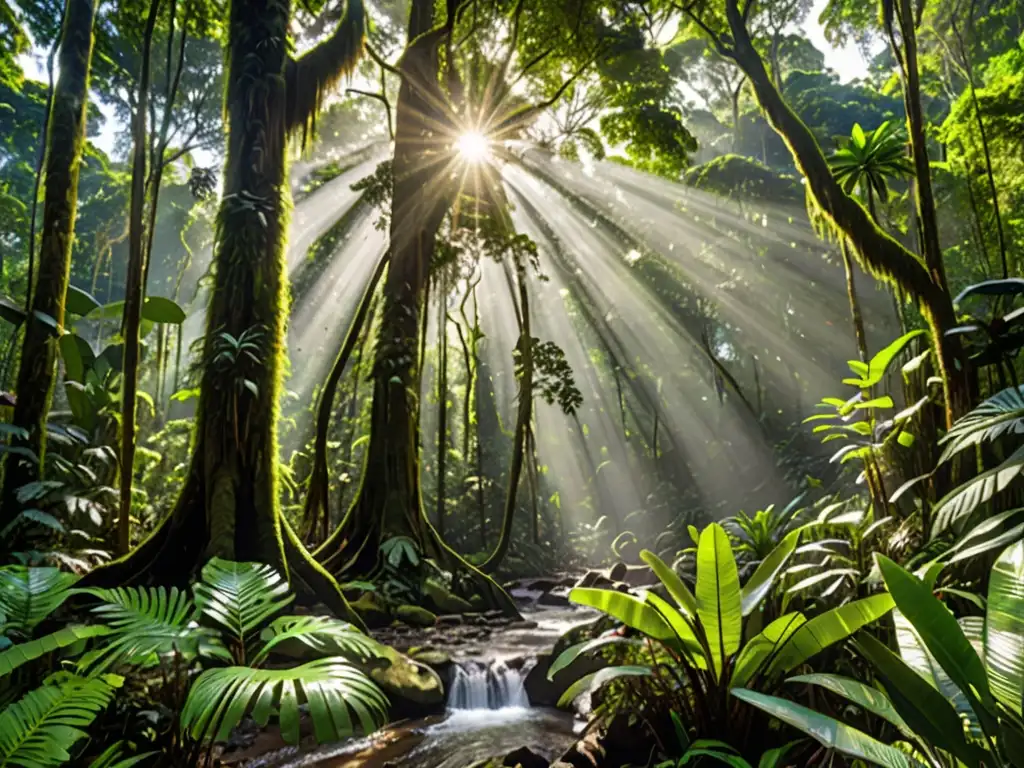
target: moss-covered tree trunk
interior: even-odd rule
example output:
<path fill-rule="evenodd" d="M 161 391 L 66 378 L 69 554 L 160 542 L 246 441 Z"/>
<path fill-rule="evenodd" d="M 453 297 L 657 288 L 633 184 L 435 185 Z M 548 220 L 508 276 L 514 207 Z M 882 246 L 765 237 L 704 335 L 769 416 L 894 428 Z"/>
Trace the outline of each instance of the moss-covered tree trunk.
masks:
<path fill-rule="evenodd" d="M 17 381 L 13 425 L 26 433 L 28 437 L 15 439 L 12 444 L 23 452 L 8 454 L 0 508 L 0 529 L 15 518 L 22 510 L 17 500 L 17 488 L 40 478 L 46 446 L 46 422 L 55 383 L 58 351 L 56 327 L 64 325 L 65 299 L 69 282 L 80 164 L 85 139 L 89 73 L 91 61 L 96 0 L 67 0 L 59 54 L 59 75 L 55 86 L 46 147 L 44 204 L 37 274 L 29 313 L 26 322 Z M 28 459 L 32 454 L 38 461 Z"/>
<path fill-rule="evenodd" d="M 288 131 L 304 127 L 316 112 L 322 90 L 354 63 L 360 53 L 364 22 L 361 3 L 353 2 L 334 36 L 297 61 L 289 59 L 288 27 L 291 8 L 289 0 L 233 0 L 229 11 L 226 111 L 229 126 L 223 197 L 218 215 L 213 266 L 215 277 L 208 307 L 201 363 L 201 379 L 191 462 L 184 488 L 170 517 L 130 556 L 94 572 L 93 582 L 181 583 L 210 556 L 270 563 L 297 577 L 335 611 L 353 617 L 335 582 L 308 555 L 292 530 L 283 522 L 279 505 L 277 423 L 287 311 L 287 284 L 284 253 L 289 204 L 286 147 Z"/>
<path fill-rule="evenodd" d="M 945 338 L 945 331 L 955 326 L 955 316 L 950 295 L 938 281 L 933 269 L 874 223 L 863 206 L 846 194 L 835 180 L 814 135 L 786 103 L 774 85 L 752 41 L 737 0 L 726 0 L 726 11 L 732 39 L 726 47 L 720 39 L 717 45 L 737 62 L 749 78 L 757 100 L 772 126 L 786 142 L 820 208 L 847 238 L 863 268 L 872 275 L 904 290 L 919 303 L 931 329 L 932 341 L 938 355 L 946 398 L 947 424 L 966 411 L 972 403 L 969 379 L 964 369 L 958 367 L 959 347 L 954 340 Z"/>

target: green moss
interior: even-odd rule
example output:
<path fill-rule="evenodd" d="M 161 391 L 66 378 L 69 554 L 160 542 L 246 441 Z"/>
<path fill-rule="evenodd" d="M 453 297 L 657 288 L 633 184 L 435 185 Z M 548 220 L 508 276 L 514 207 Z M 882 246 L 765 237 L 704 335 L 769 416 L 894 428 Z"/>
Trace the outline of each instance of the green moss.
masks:
<path fill-rule="evenodd" d="M 437 618 L 435 614 L 424 608 L 412 605 L 400 605 L 395 609 L 394 614 L 396 618 L 406 624 L 416 627 L 426 627 L 435 626 Z"/>

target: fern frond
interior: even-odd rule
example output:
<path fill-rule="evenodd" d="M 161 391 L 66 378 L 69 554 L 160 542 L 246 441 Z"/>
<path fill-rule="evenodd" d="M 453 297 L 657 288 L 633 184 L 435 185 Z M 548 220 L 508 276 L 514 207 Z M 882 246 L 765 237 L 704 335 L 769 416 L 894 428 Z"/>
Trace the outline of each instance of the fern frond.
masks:
<path fill-rule="evenodd" d="M 249 655 L 249 646 L 265 623 L 285 608 L 293 599 L 286 581 L 272 566 L 256 563 L 238 563 L 214 558 L 202 569 L 202 581 L 193 586 L 196 602 L 202 614 L 218 624 L 225 630 L 242 655 L 243 663 Z"/>
<path fill-rule="evenodd" d="M 180 717 L 181 732 L 200 742 L 225 741 L 244 716 L 250 715 L 261 728 L 268 723 L 272 714 L 277 713 L 282 736 L 287 743 L 294 744 L 299 740 L 300 704 L 307 704 L 318 742 L 334 741 L 353 734 L 357 725 L 367 734 L 385 722 L 388 703 L 386 697 L 369 678 L 342 658 L 326 658 L 289 669 L 257 669 L 249 667 L 230 667 L 207 670 L 200 675 L 192 686 Z"/>
<path fill-rule="evenodd" d="M 71 587 L 79 577 L 52 567 L 29 567 L 12 565 L 0 568 L 0 611 L 6 618 L 5 630 L 13 630 L 26 635 L 63 603 L 70 593 Z"/>
<path fill-rule="evenodd" d="M 289 645 L 300 644 L 325 655 L 340 655 L 353 660 L 366 660 L 379 656 L 380 644 L 350 624 L 330 617 L 320 616 L 284 616 L 277 619 L 260 634 L 265 644 L 253 661 L 254 665 L 261 663 L 273 649 L 287 654 Z"/>
<path fill-rule="evenodd" d="M 102 625 L 68 625 L 48 635 L 12 646 L 0 653 L 0 677 L 6 676 L 19 667 L 52 652 L 92 638 L 110 634 L 110 628 Z"/>
<path fill-rule="evenodd" d="M 187 656 L 195 656 L 205 649 L 213 655 L 230 658 L 222 647 L 218 648 L 218 636 L 214 631 L 196 626 L 196 610 L 187 593 L 176 588 L 167 589 L 163 586 L 146 588 L 131 587 L 112 589 L 91 588 L 78 591 L 97 598 L 102 602 L 91 610 L 113 629 L 114 633 L 110 640 L 81 661 L 80 668 L 94 674 L 119 663 L 150 665 L 157 662 L 159 657 L 176 651 Z"/>
<path fill-rule="evenodd" d="M 33 690 L 0 713 L 0 765 L 24 768 L 48 768 L 61 765 L 71 760 L 70 751 L 74 744 L 87 735 L 84 729 L 88 727 L 110 702 L 115 689 L 104 680 L 97 678 L 89 679 L 73 677 L 59 684 L 49 684 Z"/>

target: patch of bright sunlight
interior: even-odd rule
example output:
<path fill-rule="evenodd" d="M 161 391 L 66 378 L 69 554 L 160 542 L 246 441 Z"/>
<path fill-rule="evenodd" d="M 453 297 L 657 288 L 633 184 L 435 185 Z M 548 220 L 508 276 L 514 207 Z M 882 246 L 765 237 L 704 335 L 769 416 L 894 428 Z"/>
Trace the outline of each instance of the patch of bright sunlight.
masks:
<path fill-rule="evenodd" d="M 467 131 L 458 137 L 455 143 L 455 147 L 464 160 L 473 163 L 483 162 L 489 155 L 489 141 L 483 134 L 478 131 Z"/>

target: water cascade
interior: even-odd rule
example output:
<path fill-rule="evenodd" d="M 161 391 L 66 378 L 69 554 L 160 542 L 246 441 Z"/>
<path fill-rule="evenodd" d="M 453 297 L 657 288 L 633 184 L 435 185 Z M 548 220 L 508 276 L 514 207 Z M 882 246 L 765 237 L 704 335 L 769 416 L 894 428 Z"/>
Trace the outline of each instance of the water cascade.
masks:
<path fill-rule="evenodd" d="M 502 661 L 496 661 L 488 664 L 477 662 L 467 662 L 455 666 L 448 696 L 448 709 L 453 710 L 496 710 L 510 708 L 529 708 L 529 702 L 524 686 L 524 674 L 522 670 L 510 668 Z"/>

